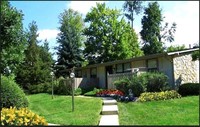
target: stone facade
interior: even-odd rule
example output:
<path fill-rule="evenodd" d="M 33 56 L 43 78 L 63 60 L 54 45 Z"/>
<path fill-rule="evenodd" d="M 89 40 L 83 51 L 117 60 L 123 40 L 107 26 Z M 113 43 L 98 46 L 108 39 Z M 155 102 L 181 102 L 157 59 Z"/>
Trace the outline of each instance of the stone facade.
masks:
<path fill-rule="evenodd" d="M 191 54 L 184 54 L 182 55 L 177 55 L 177 56 L 173 58 L 174 74 L 174 82 L 177 87 L 181 84 L 190 82 L 193 83 L 199 82 L 199 73 L 198 75 L 199 71 L 198 72 L 199 68 L 199 60 L 197 61 L 192 61 L 192 59 Z"/>

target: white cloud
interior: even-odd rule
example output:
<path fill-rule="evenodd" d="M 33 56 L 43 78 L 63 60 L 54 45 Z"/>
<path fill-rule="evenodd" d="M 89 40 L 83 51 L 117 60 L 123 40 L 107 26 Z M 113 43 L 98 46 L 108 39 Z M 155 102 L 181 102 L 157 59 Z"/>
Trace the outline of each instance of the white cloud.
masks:
<path fill-rule="evenodd" d="M 91 7 L 95 7 L 96 5 L 96 3 L 105 3 L 105 1 L 71 1 L 67 6 L 67 8 L 70 8 L 79 12 L 85 15 L 90 11 Z"/>
<path fill-rule="evenodd" d="M 59 32 L 58 30 L 54 29 L 42 29 L 44 30 L 39 30 L 38 32 L 39 36 L 38 39 L 41 40 L 46 40 L 44 39 L 51 40 L 55 40 L 57 35 Z"/>
<path fill-rule="evenodd" d="M 172 45 L 179 45 L 185 44 L 186 47 L 189 47 L 189 44 L 193 45 L 193 44 L 198 42 L 199 40 L 199 1 L 187 1 L 187 2 L 176 4 L 173 6 L 171 10 L 168 10 L 163 13 L 163 16 L 167 17 L 164 19 L 165 21 L 170 23 L 175 22 L 177 23 L 177 27 L 175 36 L 175 40 L 176 41 L 172 42 Z M 171 45 L 171 44 L 168 43 L 167 46 Z"/>

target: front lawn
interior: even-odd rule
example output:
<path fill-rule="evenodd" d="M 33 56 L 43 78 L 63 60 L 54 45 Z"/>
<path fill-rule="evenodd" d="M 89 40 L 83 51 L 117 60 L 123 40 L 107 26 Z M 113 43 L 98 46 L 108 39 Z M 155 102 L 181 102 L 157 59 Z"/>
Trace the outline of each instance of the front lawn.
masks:
<path fill-rule="evenodd" d="M 190 96 L 188 97 L 183 97 L 180 99 L 169 100 L 161 101 L 144 102 L 142 103 L 139 102 L 127 103 L 118 102 L 119 114 L 119 119 L 120 125 L 199 125 L 199 96 Z"/>
<path fill-rule="evenodd" d="M 48 123 L 58 124 L 63 125 L 98 125 L 98 123 L 100 119 L 100 114 L 102 106 L 102 102 L 100 98 L 91 98 L 79 97 L 75 97 L 75 110 L 76 111 L 72 112 L 72 100 L 71 96 L 55 96 L 55 98 L 51 100 L 51 95 L 47 94 L 37 94 L 33 95 L 28 95 L 28 99 L 30 103 L 29 108 L 30 109 L 34 112 L 41 116 L 44 116 Z"/>

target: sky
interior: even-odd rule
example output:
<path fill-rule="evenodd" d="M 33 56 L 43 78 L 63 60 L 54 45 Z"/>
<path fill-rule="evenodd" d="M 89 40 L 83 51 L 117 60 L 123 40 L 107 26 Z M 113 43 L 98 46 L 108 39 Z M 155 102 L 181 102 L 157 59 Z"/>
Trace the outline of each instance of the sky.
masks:
<path fill-rule="evenodd" d="M 28 29 L 28 24 L 35 20 L 38 27 L 39 40 L 43 40 L 47 39 L 49 43 L 51 53 L 55 52 L 52 48 L 59 45 L 56 42 L 56 37 L 59 32 L 58 27 L 60 26 L 59 22 L 59 18 L 60 13 L 64 12 L 65 9 L 71 8 L 81 13 L 84 18 L 91 8 L 96 6 L 96 2 L 101 3 L 105 2 L 107 7 L 111 8 L 122 9 L 124 1 L 10 1 L 11 5 L 12 6 L 17 8 L 17 10 L 21 10 L 24 15 L 23 20 L 24 29 Z M 167 46 L 174 45 L 185 45 L 185 47 L 189 47 L 189 43 L 193 46 L 194 43 L 199 43 L 199 1 L 158 1 L 159 5 L 162 10 L 162 16 L 164 16 L 164 22 L 170 23 L 171 25 L 174 21 L 177 25 L 175 36 L 175 41 L 171 43 L 166 43 Z M 139 33 L 141 30 L 141 20 L 143 16 L 143 12 L 139 15 L 135 16 L 134 24 L 133 28 L 134 28 L 139 37 L 140 42 L 140 37 Z M 144 1 L 144 6 L 147 7 L 149 1 Z M 53 57 L 56 59 L 56 56 Z"/>

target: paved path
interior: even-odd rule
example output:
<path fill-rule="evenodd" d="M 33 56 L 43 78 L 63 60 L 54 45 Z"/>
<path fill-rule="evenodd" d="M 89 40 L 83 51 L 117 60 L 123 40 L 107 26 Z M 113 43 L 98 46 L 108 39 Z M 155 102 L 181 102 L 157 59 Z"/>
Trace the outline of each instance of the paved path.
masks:
<path fill-rule="evenodd" d="M 118 110 L 117 101 L 112 98 L 106 97 L 102 98 L 103 100 L 103 105 L 101 113 L 101 118 L 99 124 L 99 126 L 112 125 L 119 125 Z"/>

